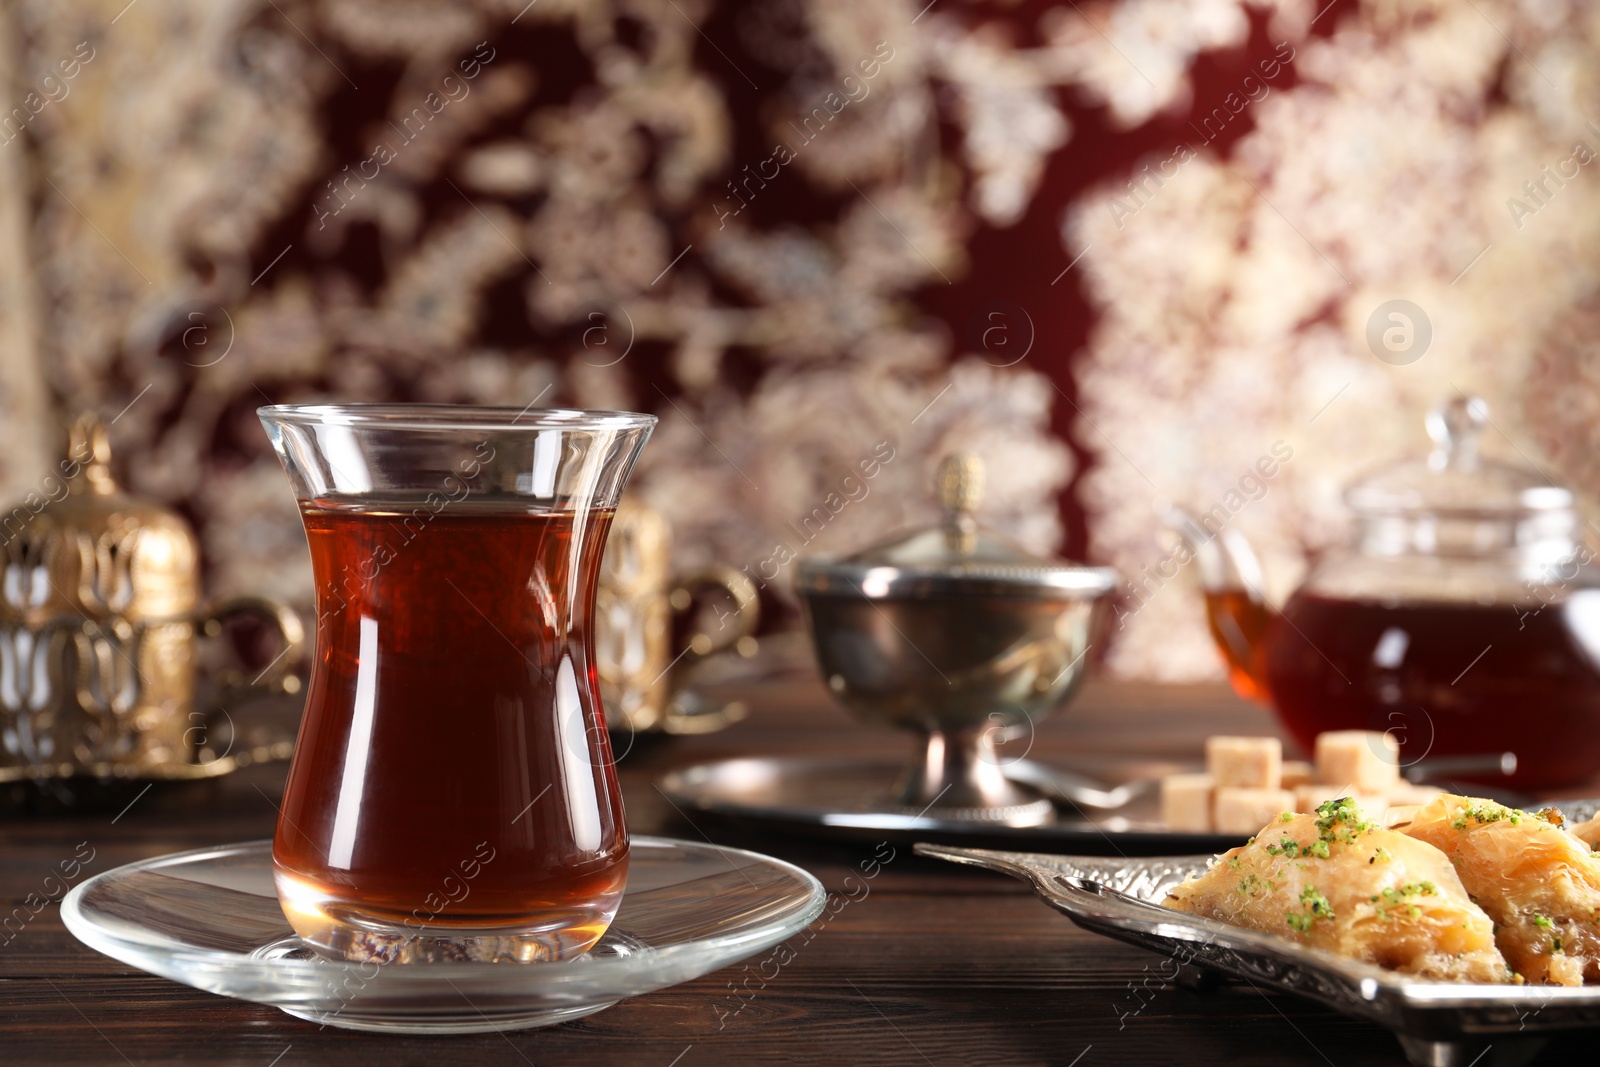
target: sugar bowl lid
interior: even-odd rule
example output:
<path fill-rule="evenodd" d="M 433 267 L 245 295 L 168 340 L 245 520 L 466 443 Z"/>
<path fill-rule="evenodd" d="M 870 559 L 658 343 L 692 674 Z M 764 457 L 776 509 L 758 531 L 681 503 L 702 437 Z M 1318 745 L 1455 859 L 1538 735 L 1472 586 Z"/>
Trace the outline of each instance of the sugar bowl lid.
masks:
<path fill-rule="evenodd" d="M 876 598 L 931 598 L 966 595 L 1054 598 L 1100 596 L 1112 591 L 1118 580 L 1115 570 L 1036 557 L 1008 541 L 980 530 L 973 515 L 982 498 L 985 468 L 977 456 L 953 453 L 942 460 L 935 478 L 935 492 L 945 517 L 940 525 L 903 534 L 842 559 L 811 557 L 798 564 L 795 585 L 801 595 L 843 595 Z"/>
<path fill-rule="evenodd" d="M 1419 517 L 1429 515 L 1459 518 L 1512 520 L 1574 509 L 1574 495 L 1569 489 L 1551 484 L 1544 475 L 1530 467 L 1481 457 L 1478 440 L 1489 422 L 1487 405 L 1481 398 L 1458 395 L 1436 406 L 1427 417 L 1427 428 L 1435 448 L 1426 458 L 1402 461 L 1381 468 L 1347 487 L 1344 498 L 1353 511 L 1368 516 Z"/>

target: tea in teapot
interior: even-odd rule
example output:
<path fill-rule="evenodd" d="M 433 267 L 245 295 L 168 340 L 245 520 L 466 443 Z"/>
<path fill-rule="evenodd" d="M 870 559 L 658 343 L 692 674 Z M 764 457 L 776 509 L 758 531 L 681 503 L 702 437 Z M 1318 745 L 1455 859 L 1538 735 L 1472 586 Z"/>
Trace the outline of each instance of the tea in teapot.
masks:
<path fill-rule="evenodd" d="M 1309 751 L 1317 734 L 1334 729 L 1384 730 L 1400 742 L 1404 764 L 1448 757 L 1463 773 L 1528 788 L 1577 783 L 1600 771 L 1600 573 L 1580 535 L 1573 495 L 1530 469 L 1482 458 L 1477 446 L 1488 412 L 1482 400 L 1462 397 L 1440 406 L 1427 419 L 1435 449 L 1426 459 L 1387 466 L 1348 487 L 1344 497 L 1356 520 L 1352 543 L 1318 563 L 1280 610 L 1273 610 L 1261 592 L 1259 564 L 1239 533 L 1179 512 L 1174 524 L 1200 563 L 1210 629 L 1241 695 L 1271 701 L 1290 735 Z M 1505 777 L 1500 770 L 1502 753 L 1515 754 L 1515 771 Z"/>

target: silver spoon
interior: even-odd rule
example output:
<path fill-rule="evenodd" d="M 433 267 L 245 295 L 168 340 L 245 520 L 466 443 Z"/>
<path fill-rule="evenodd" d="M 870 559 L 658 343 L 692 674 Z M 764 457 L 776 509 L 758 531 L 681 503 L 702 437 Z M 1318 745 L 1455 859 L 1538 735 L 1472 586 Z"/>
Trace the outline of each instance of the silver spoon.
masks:
<path fill-rule="evenodd" d="M 1104 810 L 1119 809 L 1155 787 L 1154 779 L 1140 779 L 1110 788 L 1088 776 L 1026 760 L 1019 760 L 1003 767 L 1002 771 L 1009 780 L 1027 786 L 1053 801 Z"/>

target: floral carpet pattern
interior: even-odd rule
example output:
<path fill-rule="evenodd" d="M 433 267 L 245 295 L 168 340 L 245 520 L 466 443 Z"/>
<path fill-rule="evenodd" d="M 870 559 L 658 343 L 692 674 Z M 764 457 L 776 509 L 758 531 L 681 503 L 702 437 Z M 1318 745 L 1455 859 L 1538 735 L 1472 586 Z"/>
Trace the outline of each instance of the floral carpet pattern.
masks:
<path fill-rule="evenodd" d="M 1231 521 L 1257 545 L 1280 592 L 1342 534 L 1338 487 L 1367 466 L 1423 448 L 1422 414 L 1456 390 L 1487 396 L 1499 451 L 1600 495 L 1600 393 L 1593 344 L 1600 221 L 1592 163 L 1600 146 L 1600 12 L 1577 0 L 1135 1 L 1074 3 L 632 0 L 19 0 L 0 11 L 0 421 L 0 486 L 20 497 L 50 458 L 62 419 L 89 408 L 109 419 L 128 487 L 178 505 L 197 523 L 216 592 L 266 588 L 308 599 L 311 577 L 291 496 L 254 417 L 257 405 L 319 398 L 636 408 L 662 416 L 635 487 L 672 520 L 680 566 L 720 560 L 748 569 L 782 603 L 793 556 L 850 550 L 933 515 L 928 480 L 941 454 L 961 448 L 988 461 L 986 521 L 1039 553 L 1064 549 L 1117 566 L 1132 583 L 1111 634 L 1109 666 L 1123 675 L 1182 680 L 1219 675 L 1190 577 L 1153 578 L 1166 503 L 1207 509 L 1234 492 Z M 975 236 L 1033 226 L 1047 202 L 1059 233 L 1060 285 L 1088 302 L 1085 343 L 1007 356 L 937 315 L 948 286 L 988 286 L 1005 299 L 1011 265 L 975 258 Z M 1105 168 L 1056 210 L 1060 169 L 1083 158 L 1086 121 L 1107 137 L 1160 133 L 1170 143 L 1130 168 Z M 1369 319 L 1396 298 L 1423 309 L 1428 344 L 1413 360 L 1371 348 Z M 1245 50 L 1223 93 L 1197 97 L 1199 64 Z M 1242 478 L 1281 442 L 1292 454 L 1276 476 L 1237 493 Z M 877 473 L 854 491 L 844 481 L 871 457 Z M 1063 546 L 1074 521 L 1088 541 Z"/>

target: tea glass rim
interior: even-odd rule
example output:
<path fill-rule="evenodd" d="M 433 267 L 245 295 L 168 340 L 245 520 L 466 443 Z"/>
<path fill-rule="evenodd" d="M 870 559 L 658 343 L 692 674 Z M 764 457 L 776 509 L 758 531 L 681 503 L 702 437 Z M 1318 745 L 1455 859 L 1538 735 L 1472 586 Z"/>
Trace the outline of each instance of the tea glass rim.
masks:
<path fill-rule="evenodd" d="M 257 409 L 257 415 L 264 420 L 296 425 L 332 425 L 377 429 L 467 431 L 608 430 L 650 429 L 659 421 L 656 415 L 617 410 L 463 405 L 448 404 L 375 402 L 320 403 L 266 405 Z"/>

